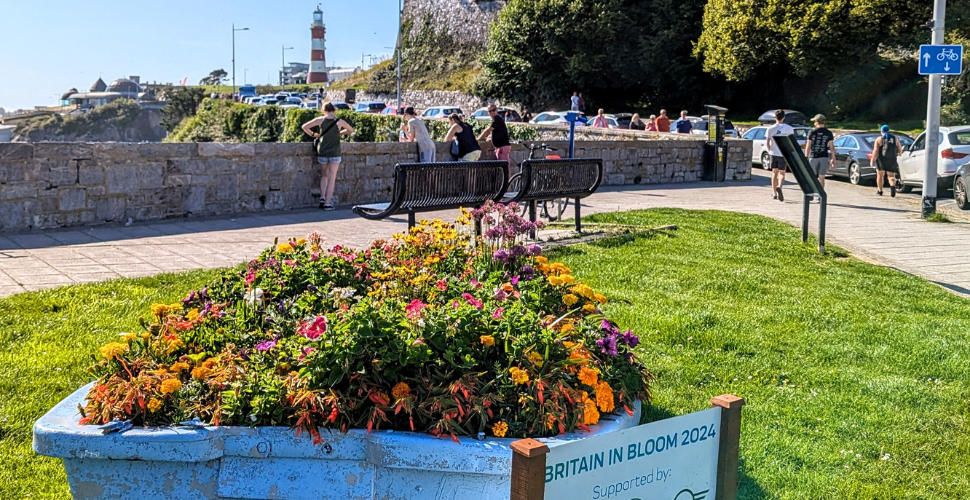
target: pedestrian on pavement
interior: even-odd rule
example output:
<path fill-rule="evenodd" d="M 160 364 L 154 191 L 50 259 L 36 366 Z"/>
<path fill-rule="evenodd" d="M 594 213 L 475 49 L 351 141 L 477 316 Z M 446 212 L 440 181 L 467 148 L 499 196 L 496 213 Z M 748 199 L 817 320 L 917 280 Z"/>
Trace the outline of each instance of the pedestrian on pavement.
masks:
<path fill-rule="evenodd" d="M 586 109 L 585 105 L 585 101 L 582 93 L 579 93 L 578 96 L 579 100 L 578 105 L 579 103 L 579 111 L 584 114 L 585 114 L 585 109 Z"/>
<path fill-rule="evenodd" d="M 530 122 L 533 118 L 532 114 L 531 113 L 528 108 L 523 108 L 521 116 L 522 117 L 522 121 L 526 123 Z"/>
<path fill-rule="evenodd" d="M 884 123 L 880 129 L 882 135 L 878 137 L 873 145 L 874 156 L 873 159 L 876 163 L 877 175 L 877 194 L 883 196 L 883 185 L 886 177 L 888 174 L 891 196 L 895 198 L 897 186 L 897 177 L 899 174 L 898 162 L 897 157 L 901 155 L 902 150 L 898 138 L 894 135 L 890 133 L 890 127 Z"/>
<path fill-rule="evenodd" d="M 658 120 L 656 116 L 657 115 L 650 115 L 650 116 L 647 123 L 646 130 L 647 131 L 656 132 L 658 131 L 657 120 Z"/>
<path fill-rule="evenodd" d="M 604 111 L 601 107 L 597 113 L 596 117 L 594 118 L 592 123 L 592 127 L 597 128 L 609 128 L 609 124 L 604 115 Z"/>
<path fill-rule="evenodd" d="M 665 109 L 660 109 L 660 116 L 656 120 L 657 130 L 660 132 L 669 132 L 671 123 L 669 118 Z"/>
<path fill-rule="evenodd" d="M 690 134 L 693 127 L 692 123 L 690 121 L 687 117 L 687 110 L 682 110 L 680 114 L 680 118 L 674 122 L 674 128 L 676 131 L 676 133 L 685 134 Z"/>
<path fill-rule="evenodd" d="M 793 135 L 794 131 L 792 127 L 784 122 L 785 116 L 784 110 L 779 109 L 775 111 L 776 123 L 766 130 L 766 144 L 770 152 L 771 158 L 770 164 L 771 172 L 771 178 L 772 198 L 784 202 L 783 187 L 787 167 L 787 163 L 783 156 L 776 142 L 773 138 L 778 136 Z"/>
<path fill-rule="evenodd" d="M 572 97 L 571 98 L 571 111 L 579 111 L 580 109 L 580 100 L 577 92 L 574 92 Z"/>
<path fill-rule="evenodd" d="M 320 182 L 320 192 L 319 207 L 325 210 L 334 210 L 333 195 L 337 173 L 341 162 L 340 138 L 344 135 L 350 135 L 355 132 L 354 128 L 342 119 L 336 118 L 335 113 L 336 109 L 331 102 L 324 105 L 324 112 L 323 116 L 315 118 L 303 124 L 302 129 L 305 133 L 315 138 L 314 144 L 317 156 L 317 161 L 322 167 L 322 174 Z M 319 127 L 320 133 L 311 131 L 315 127 Z"/>
<path fill-rule="evenodd" d="M 640 114 L 634 114 L 631 120 L 629 127 L 632 130 L 642 130 L 640 131 L 646 130 L 646 125 L 640 118 Z"/>
<path fill-rule="evenodd" d="M 487 107 L 488 114 L 492 117 L 492 122 L 479 136 L 477 140 L 482 141 L 491 134 L 491 142 L 495 150 L 496 159 L 505 161 L 510 164 L 511 143 L 506 122 L 498 112 L 496 105 L 492 104 Z"/>
<path fill-rule="evenodd" d="M 823 114 L 818 114 L 812 119 L 815 127 L 809 134 L 807 142 L 805 146 L 805 153 L 809 160 L 810 165 L 815 172 L 821 185 L 824 188 L 827 170 L 831 167 L 834 169 L 835 160 L 834 135 L 830 130 L 825 127 L 826 118 Z"/>
<path fill-rule="evenodd" d="M 418 146 L 420 163 L 434 163 L 436 160 L 436 147 L 430 136 L 424 121 L 417 117 L 414 108 L 409 106 L 404 109 L 404 115 L 406 122 L 402 126 L 406 134 L 406 142 L 416 142 Z"/>
<path fill-rule="evenodd" d="M 452 125 L 445 140 L 446 143 L 450 143 L 454 140 L 457 144 L 457 156 L 460 161 L 477 161 L 481 155 L 481 149 L 474 135 L 472 127 L 463 121 L 460 115 L 454 113 L 450 115 L 449 120 Z"/>

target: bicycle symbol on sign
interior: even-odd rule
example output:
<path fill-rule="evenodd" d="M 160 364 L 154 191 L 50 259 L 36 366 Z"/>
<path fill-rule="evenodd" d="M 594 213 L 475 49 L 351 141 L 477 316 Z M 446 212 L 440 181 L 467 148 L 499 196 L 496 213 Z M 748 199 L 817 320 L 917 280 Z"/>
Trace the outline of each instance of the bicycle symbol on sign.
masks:
<path fill-rule="evenodd" d="M 937 61 L 943 61 L 948 57 L 951 61 L 955 61 L 959 60 L 959 54 L 955 50 L 951 49 L 943 49 L 937 56 Z"/>

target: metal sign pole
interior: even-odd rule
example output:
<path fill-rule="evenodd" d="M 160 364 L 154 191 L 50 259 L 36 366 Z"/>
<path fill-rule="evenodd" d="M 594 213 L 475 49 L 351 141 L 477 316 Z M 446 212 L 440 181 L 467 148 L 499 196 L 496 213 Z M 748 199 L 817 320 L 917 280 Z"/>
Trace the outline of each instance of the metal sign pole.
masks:
<path fill-rule="evenodd" d="M 922 190 L 922 206 L 921 215 L 924 219 L 936 212 L 937 183 L 939 154 L 939 136 L 942 74 L 930 74 L 929 79 L 929 90 L 928 94 L 926 142 L 925 167 Z M 944 41 L 944 25 L 946 0 L 934 0 L 934 18 L 932 22 L 932 45 L 942 45 Z"/>

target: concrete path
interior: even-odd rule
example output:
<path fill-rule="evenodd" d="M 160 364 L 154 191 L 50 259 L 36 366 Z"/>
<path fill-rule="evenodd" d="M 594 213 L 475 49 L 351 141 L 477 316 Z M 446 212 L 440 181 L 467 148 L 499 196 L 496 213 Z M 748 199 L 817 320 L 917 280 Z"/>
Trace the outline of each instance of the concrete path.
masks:
<path fill-rule="evenodd" d="M 347 210 L 330 212 L 306 211 L 218 219 L 152 223 L 125 227 L 101 227 L 0 236 L 0 296 L 64 285 L 201 268 L 223 267 L 250 260 L 276 238 L 301 237 L 316 229 L 323 233 L 328 244 L 362 246 L 377 238 L 385 238 L 406 228 L 406 218 L 400 217 L 381 222 L 364 221 Z M 970 261 L 966 257 L 970 243 L 970 217 L 952 207 L 952 200 L 943 202 L 943 207 L 957 222 L 951 224 L 927 223 L 919 220 L 919 194 L 877 197 L 874 188 L 854 186 L 842 181 L 829 180 L 828 241 L 846 248 L 861 258 L 919 275 L 961 294 L 970 294 Z M 766 172 L 756 169 L 752 181 L 717 184 L 710 183 L 604 188 L 585 201 L 584 213 L 603 212 L 656 207 L 727 210 L 761 214 L 797 225 L 801 224 L 801 196 L 796 184 L 786 184 L 786 202 L 771 200 Z M 813 232 L 817 218 L 817 205 L 813 205 Z M 444 212 L 442 218 L 455 216 Z"/>

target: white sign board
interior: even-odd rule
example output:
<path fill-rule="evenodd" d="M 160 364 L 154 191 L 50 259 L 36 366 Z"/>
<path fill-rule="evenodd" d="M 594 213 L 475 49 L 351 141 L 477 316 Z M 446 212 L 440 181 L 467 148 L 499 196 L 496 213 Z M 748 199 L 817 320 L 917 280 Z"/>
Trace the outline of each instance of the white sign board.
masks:
<path fill-rule="evenodd" d="M 580 500 L 714 500 L 720 436 L 721 407 L 711 409 L 667 419 L 621 431 L 550 447 L 546 460 L 544 498 L 551 500 L 561 499 Z"/>

